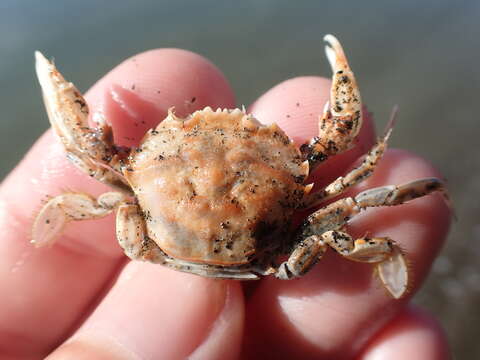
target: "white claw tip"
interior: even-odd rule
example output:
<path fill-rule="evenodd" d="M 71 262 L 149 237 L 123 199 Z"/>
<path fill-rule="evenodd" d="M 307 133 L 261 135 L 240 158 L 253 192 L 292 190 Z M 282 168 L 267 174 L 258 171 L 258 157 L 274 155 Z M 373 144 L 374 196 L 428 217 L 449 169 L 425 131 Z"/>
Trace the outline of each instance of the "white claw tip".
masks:
<path fill-rule="evenodd" d="M 339 66 L 348 66 L 345 54 L 343 50 L 342 46 L 337 38 L 330 34 L 324 35 L 324 40 L 326 43 L 325 50 L 327 58 L 332 68 L 332 71 L 335 72 L 337 71 Z"/>
<path fill-rule="evenodd" d="M 343 53 L 342 48 L 342 47 L 339 41 L 334 35 L 328 34 L 324 36 L 323 40 L 327 43 L 326 48 L 332 51 L 338 55 L 341 53 Z"/>
<path fill-rule="evenodd" d="M 53 65 L 40 51 L 35 51 L 35 66 L 37 77 L 42 87 L 45 91 L 49 88 L 48 84 L 50 83 L 50 74 L 53 69 Z"/>
<path fill-rule="evenodd" d="M 334 35 L 330 34 L 326 34 L 323 39 L 326 42 L 330 44 L 333 43 L 337 42 L 338 44 L 338 40 L 337 39 Z"/>
<path fill-rule="evenodd" d="M 34 52 L 36 61 L 39 62 L 41 61 L 46 62 L 44 61 L 48 62 L 48 61 L 45 57 L 41 52 L 37 50 L 37 51 Z"/>
<path fill-rule="evenodd" d="M 37 74 L 40 72 L 44 71 L 50 67 L 51 67 L 52 63 L 39 51 L 35 51 L 35 57 L 36 63 L 35 63 Z"/>

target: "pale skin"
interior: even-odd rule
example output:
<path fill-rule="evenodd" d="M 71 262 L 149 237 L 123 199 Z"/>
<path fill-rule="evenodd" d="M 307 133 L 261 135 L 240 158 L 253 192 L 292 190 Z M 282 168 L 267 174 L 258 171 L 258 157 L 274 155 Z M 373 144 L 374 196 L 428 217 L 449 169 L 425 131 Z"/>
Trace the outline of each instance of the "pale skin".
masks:
<path fill-rule="evenodd" d="M 7 233 L 2 250 L 2 273 L 0 280 L 4 296 L 4 306 L 1 311 L 3 339 L 1 350 L 12 358 L 36 358 L 60 345 L 73 330 L 72 340 L 52 355 L 53 359 L 68 355 L 78 357 L 80 351 L 109 358 L 181 358 L 196 352 L 198 358 L 215 358 L 236 357 L 243 341 L 244 357 L 255 358 L 250 354 L 280 353 L 287 357 L 352 357 L 365 351 L 372 354 L 372 346 L 392 352 L 399 343 L 394 340 L 403 333 L 394 330 L 401 319 L 413 319 L 411 329 L 422 330 L 426 339 L 416 351 L 431 358 L 448 357 L 444 338 L 436 325 L 405 306 L 408 299 L 420 285 L 448 227 L 449 212 L 439 196 L 430 196 L 400 207 L 375 210 L 364 214 L 348 228 L 350 234 L 361 237 L 368 231 L 373 235 L 393 237 L 411 256 L 415 282 L 405 300 L 395 301 L 372 279 L 370 266 L 351 262 L 329 253 L 305 278 L 292 282 L 267 280 L 245 286 L 243 293 L 239 282 L 216 281 L 180 273 L 144 263 L 126 263 L 114 241 L 111 220 L 80 223 L 67 227 L 64 240 L 54 247 L 33 252 L 27 246 L 31 213 L 45 194 L 57 194 L 60 188 L 78 189 L 96 195 L 108 190 L 94 182 L 86 182 L 84 176 L 64 161 L 61 147 L 52 147 L 50 135 L 46 135 L 35 148 L 3 184 L 0 195 L 8 211 L 2 213 Z M 221 107 L 235 107 L 229 87 L 217 70 L 198 56 L 176 50 L 163 50 L 144 54 L 122 64 L 98 83 L 86 96 L 93 111 L 103 105 L 105 112 L 116 117 L 112 126 L 125 146 L 134 143 L 121 137 L 123 133 L 140 138 L 142 131 L 136 119 L 122 111 L 118 99 L 135 111 L 129 113 L 144 113 L 145 127 L 152 127 L 169 106 L 185 107 L 185 99 L 197 98 L 188 112 L 209 105 Z M 297 78 L 281 84 L 261 97 L 249 110 L 264 121 L 275 121 L 300 144 L 316 134 L 315 117 L 308 114 L 322 112 L 329 84 L 321 78 Z M 404 152 L 392 151 L 387 153 L 373 176 L 359 189 L 352 189 L 352 195 L 371 187 L 404 183 L 414 179 L 439 175 L 424 160 Z M 359 142 L 355 148 L 323 165 L 316 180 L 325 185 L 339 175 L 372 145 L 371 125 L 366 121 Z M 107 289 L 119 270 L 121 275 L 97 307 L 96 300 L 103 289 Z M 187 75 L 193 71 L 213 87 L 205 89 Z M 171 62 L 183 68 L 178 74 L 161 72 Z M 397 350 L 407 352 L 415 338 L 407 337 Z M 166 96 L 173 80 L 182 91 Z M 209 332 L 213 323 L 224 325 L 223 331 Z M 42 184 L 32 184 L 31 179 L 42 176 Z M 82 328 L 77 324 L 94 310 Z M 119 84 L 129 89 L 136 84 L 134 92 L 116 88 Z M 246 339 L 242 340 L 244 326 L 248 330 Z M 111 97 L 112 88 L 116 93 L 117 103 Z M 387 305 L 390 311 L 378 312 Z"/>

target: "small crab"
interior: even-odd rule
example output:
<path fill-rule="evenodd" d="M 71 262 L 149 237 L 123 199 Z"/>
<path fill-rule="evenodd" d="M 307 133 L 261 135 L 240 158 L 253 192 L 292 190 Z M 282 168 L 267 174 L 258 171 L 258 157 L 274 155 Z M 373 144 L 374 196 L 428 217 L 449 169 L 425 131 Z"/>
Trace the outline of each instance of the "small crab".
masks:
<path fill-rule="evenodd" d="M 293 228 L 291 219 L 296 211 L 315 208 L 371 175 L 386 148 L 391 126 L 366 155 L 362 164 L 318 192 L 310 192 L 314 184 L 306 184 L 305 179 L 323 161 L 352 147 L 362 124 L 362 106 L 358 87 L 339 41 L 333 35 L 326 35 L 326 53 L 333 72 L 330 100 L 319 120 L 319 134 L 299 149 L 276 124 L 264 126 L 244 110 L 211 109 L 207 107 L 184 118 L 178 118 L 171 109 L 167 117 L 154 129 L 148 131 L 138 148 L 127 149 L 114 146 L 111 126 L 102 118 L 96 118 L 97 126 L 93 128 L 88 125 L 88 105 L 73 84 L 65 81 L 54 65 L 37 51 L 36 67 L 51 125 L 63 144 L 69 160 L 85 173 L 117 190 L 94 198 L 81 192 L 68 192 L 49 199 L 35 218 L 32 243 L 39 246 L 53 243 L 67 222 L 103 217 L 117 210 L 116 231 L 118 240 L 128 257 L 160 264 L 181 271 L 209 277 L 246 280 L 271 274 L 280 279 L 298 278 L 308 272 L 329 247 L 350 260 L 375 264 L 381 282 L 394 298 L 400 298 L 407 291 L 409 279 L 407 262 L 401 250 L 391 239 L 384 237 L 366 237 L 355 239 L 345 232 L 346 223 L 365 208 L 396 205 L 436 191 L 445 192 L 444 184 L 437 178 L 424 178 L 398 186 L 384 186 L 363 191 L 354 197 L 342 198 L 321 207 L 306 218 L 300 226 Z"/>

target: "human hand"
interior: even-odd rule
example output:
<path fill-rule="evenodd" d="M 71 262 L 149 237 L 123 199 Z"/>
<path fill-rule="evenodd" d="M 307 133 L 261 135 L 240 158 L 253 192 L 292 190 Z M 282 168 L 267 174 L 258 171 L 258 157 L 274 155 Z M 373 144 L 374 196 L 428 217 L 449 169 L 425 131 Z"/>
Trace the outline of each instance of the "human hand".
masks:
<path fill-rule="evenodd" d="M 390 237 L 402 246 L 411 262 L 412 290 L 403 300 L 392 300 L 373 275 L 371 266 L 342 259 L 331 251 L 302 279 L 291 281 L 268 279 L 248 283 L 207 279 L 166 269 L 159 265 L 127 261 L 115 239 L 113 217 L 100 220 L 74 223 L 67 228 L 63 239 L 50 248 L 35 249 L 28 243 L 33 214 L 46 194 L 56 195 L 66 187 L 97 195 L 109 190 L 104 186 L 87 178 L 66 160 L 63 148 L 48 130 L 0 187 L 0 222 L 5 233 L 0 248 L 0 287 L 3 301 L 0 310 L 0 359 L 38 359 L 53 351 L 48 359 L 175 359 L 286 358 L 437 359 L 448 358 L 447 346 L 442 332 L 431 317 L 408 304 L 409 297 L 418 289 L 441 245 L 449 226 L 450 212 L 439 195 L 431 195 L 401 206 L 369 210 L 352 221 L 347 231 L 356 237 L 367 233 Z M 174 105 L 179 116 L 206 107 L 236 108 L 232 91 L 221 73 L 203 58 L 185 51 L 167 49 L 147 52 L 125 61 L 96 84 L 86 95 L 92 113 L 101 110 L 112 123 L 117 141 L 122 145 L 134 146 L 146 131 L 164 117 L 168 108 Z M 249 109 L 262 123 L 277 122 L 299 145 L 317 134 L 318 117 L 327 98 L 329 81 L 316 77 L 304 77 L 287 81 L 270 90 L 256 101 Z M 374 175 L 349 193 L 387 184 L 398 184 L 418 178 L 439 175 L 426 161 L 405 151 L 389 150 L 380 163 Z M 323 186 L 342 173 L 370 148 L 374 140 L 373 124 L 367 115 L 356 148 L 328 160 L 313 176 L 312 180 Z"/>

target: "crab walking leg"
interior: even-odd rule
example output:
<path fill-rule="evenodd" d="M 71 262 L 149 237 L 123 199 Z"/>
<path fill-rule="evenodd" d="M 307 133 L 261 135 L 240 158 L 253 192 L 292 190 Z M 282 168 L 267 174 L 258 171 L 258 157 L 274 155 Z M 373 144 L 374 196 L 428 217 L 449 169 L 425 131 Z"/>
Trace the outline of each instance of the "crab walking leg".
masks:
<path fill-rule="evenodd" d="M 89 110 L 86 101 L 73 84 L 66 81 L 52 62 L 48 61 L 38 50 L 35 54 L 36 58 L 36 72 L 42 89 L 45 106 L 53 129 L 64 145 L 68 158 L 79 168 L 90 176 L 102 182 L 126 193 L 131 194 L 130 189 L 120 170 L 120 159 L 122 155 L 118 148 L 114 146 L 112 130 L 110 126 L 106 124 L 104 119 L 98 115 L 96 119 L 99 128 L 89 128 L 88 119 Z"/>
<path fill-rule="evenodd" d="M 294 249 L 287 260 L 280 264 L 275 274 L 276 277 L 283 280 L 287 280 L 301 276 L 308 272 L 320 259 L 327 249 L 327 245 L 319 235 L 311 235 L 300 242 Z"/>
<path fill-rule="evenodd" d="M 327 244 L 321 236 L 324 232 L 343 228 L 346 223 L 351 217 L 360 212 L 360 208 L 357 207 L 354 199 L 350 198 L 345 198 L 334 202 L 320 209 L 308 216 L 300 228 L 296 238 L 297 240 L 287 260 L 280 264 L 275 274 L 276 277 L 282 279 L 290 279 L 298 277 L 308 272 L 313 266 L 323 255 L 327 248 Z"/>
<path fill-rule="evenodd" d="M 323 190 L 310 194 L 305 203 L 306 208 L 314 207 L 325 201 L 334 197 L 342 193 L 351 187 L 363 181 L 372 175 L 378 163 L 382 157 L 387 147 L 387 142 L 393 128 L 389 128 L 383 138 L 379 139 L 376 145 L 368 153 L 360 166 L 356 167 L 344 176 L 340 176 Z"/>
<path fill-rule="evenodd" d="M 330 95 L 330 101 L 326 104 L 324 112 L 319 122 L 319 132 L 318 136 L 313 138 L 309 143 L 302 146 L 301 150 L 305 158 L 309 163 L 311 171 L 320 163 L 329 157 L 347 150 L 352 147 L 353 141 L 358 134 L 362 124 L 362 105 L 359 90 L 354 75 L 349 66 L 345 55 L 341 45 L 337 39 L 332 35 L 327 35 L 323 38 L 327 43 L 326 50 L 326 54 L 332 68 L 333 74 Z"/>
<path fill-rule="evenodd" d="M 443 183 L 438 178 L 423 178 L 398 186 L 392 185 L 370 189 L 360 193 L 354 198 L 341 199 L 320 209 L 309 216 L 301 226 L 297 236 L 298 241 L 288 259 L 280 265 L 275 276 L 284 279 L 291 279 L 306 273 L 324 253 L 327 244 L 351 260 L 377 263 L 377 269 L 384 285 L 393 297 L 398 298 L 404 294 L 408 286 L 408 274 L 406 262 L 399 248 L 390 240 L 386 238 L 360 239 L 353 241 L 349 235 L 339 232 L 349 220 L 363 209 L 370 207 L 399 205 L 413 199 L 438 191 L 446 197 L 447 193 Z"/>
<path fill-rule="evenodd" d="M 354 261 L 370 263 L 376 263 L 376 267 L 381 280 L 385 287 L 394 298 L 399 298 L 406 292 L 408 284 L 408 268 L 405 260 L 399 248 L 389 238 L 381 237 L 376 237 L 370 238 L 366 237 L 355 240 L 349 235 L 343 232 L 337 231 L 328 231 L 320 235 L 312 235 L 303 240 L 293 251 L 287 260 L 280 265 L 275 275 L 278 278 L 286 280 L 302 276 L 310 270 L 323 255 L 329 246 L 343 256 Z"/>
<path fill-rule="evenodd" d="M 133 260 L 140 260 L 149 261 L 155 263 L 166 264 L 166 256 L 156 244 L 152 240 L 148 238 L 145 221 L 140 209 L 138 205 L 134 204 L 122 204 L 117 211 L 116 224 L 116 235 L 118 240 L 126 255 Z"/>
<path fill-rule="evenodd" d="M 101 195 L 96 199 L 86 194 L 80 193 L 67 193 L 51 198 L 42 208 L 34 220 L 32 231 L 32 242 L 35 246 L 40 247 L 54 243 L 57 238 L 61 233 L 64 227 L 69 221 L 94 219 L 103 217 L 109 214 L 117 208 L 121 203 L 125 201 L 125 197 L 122 193 L 116 192 L 108 192 Z"/>
<path fill-rule="evenodd" d="M 384 286 L 393 297 L 397 299 L 404 295 L 408 287 L 409 276 L 407 263 L 399 247 L 390 239 L 386 237 L 365 237 L 354 240 L 349 234 L 338 231 L 329 231 L 322 234 L 322 239 L 343 256 L 354 261 L 370 263 L 376 263 L 376 269 Z"/>
<path fill-rule="evenodd" d="M 433 178 L 425 178 L 416 180 L 399 186 L 389 185 L 366 190 L 358 194 L 355 198 L 357 206 L 362 209 L 369 207 L 398 205 L 408 201 L 437 191 L 442 194 L 448 205 L 450 204 L 448 193 L 444 184 L 440 179 L 431 177 Z"/>
<path fill-rule="evenodd" d="M 352 217 L 356 215 L 363 209 L 370 207 L 388 206 L 399 205 L 413 199 L 427 195 L 434 192 L 440 192 L 448 201 L 448 195 L 443 182 L 437 178 L 422 178 L 424 179 L 415 180 L 402 185 L 390 185 L 369 189 L 362 192 L 353 198 L 350 197 L 338 200 L 316 211 L 307 217 L 301 226 L 297 235 L 298 242 L 312 235 L 318 235 L 329 231 L 341 229 Z"/>

